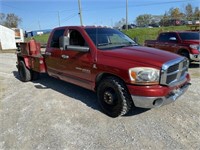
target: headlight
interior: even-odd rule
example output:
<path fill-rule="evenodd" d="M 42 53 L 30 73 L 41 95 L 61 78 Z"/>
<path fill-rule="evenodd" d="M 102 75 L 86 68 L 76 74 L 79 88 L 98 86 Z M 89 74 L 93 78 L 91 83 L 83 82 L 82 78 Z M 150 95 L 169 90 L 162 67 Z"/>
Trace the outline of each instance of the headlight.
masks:
<path fill-rule="evenodd" d="M 142 85 L 146 85 L 159 84 L 160 72 L 160 70 L 152 68 L 146 67 L 138 67 L 134 68 L 130 68 L 129 70 L 129 74 L 131 82 L 131 83 L 136 84 Z"/>
<path fill-rule="evenodd" d="M 200 45 L 194 44 L 193 44 L 189 46 L 191 47 L 189 48 L 195 49 L 200 51 Z"/>

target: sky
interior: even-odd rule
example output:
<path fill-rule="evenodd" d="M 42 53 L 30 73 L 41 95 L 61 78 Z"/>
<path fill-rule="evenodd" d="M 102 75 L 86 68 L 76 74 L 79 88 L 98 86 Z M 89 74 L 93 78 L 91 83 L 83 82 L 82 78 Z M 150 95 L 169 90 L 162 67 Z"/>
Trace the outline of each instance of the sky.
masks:
<path fill-rule="evenodd" d="M 80 25 L 79 10 L 78 4 L 78 0 L 0 0 L 0 12 L 5 14 L 9 13 L 13 13 L 20 17 L 22 21 L 19 26 L 21 28 L 24 30 L 29 31 L 43 29 L 51 29 L 59 26 Z M 83 25 L 94 25 L 113 26 L 117 22 L 123 18 L 126 18 L 126 0 L 80 0 L 81 4 Z M 128 0 L 128 23 L 135 23 L 136 17 L 143 14 L 162 15 L 171 8 L 175 8 L 177 7 L 184 12 L 185 7 L 189 2 L 194 7 L 200 7 L 200 0 L 148 0 L 144 1 L 140 0 Z"/>

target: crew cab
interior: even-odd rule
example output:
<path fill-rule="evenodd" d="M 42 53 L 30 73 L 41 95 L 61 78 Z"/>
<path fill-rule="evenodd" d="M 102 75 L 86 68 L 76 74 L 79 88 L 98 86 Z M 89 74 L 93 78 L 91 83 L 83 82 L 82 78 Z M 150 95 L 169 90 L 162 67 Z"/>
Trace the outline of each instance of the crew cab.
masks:
<path fill-rule="evenodd" d="M 151 48 L 140 46 L 126 35 L 119 31 L 111 28 L 97 27 L 71 26 L 70 26 L 56 28 L 52 31 L 47 44 L 46 50 L 43 55 L 40 50 L 40 44 L 33 40 L 20 44 L 22 50 L 17 53 L 17 66 L 20 79 L 25 82 L 37 79 L 40 72 L 41 73 L 47 73 L 51 76 L 64 81 L 69 82 L 82 87 L 93 91 L 97 93 L 99 103 L 105 113 L 111 117 L 115 117 L 127 114 L 132 107 L 133 106 L 147 108 L 153 108 L 165 105 L 175 101 L 179 97 L 186 92 L 190 84 L 190 77 L 188 73 L 188 60 L 184 57 L 171 53 Z"/>
<path fill-rule="evenodd" d="M 146 40 L 144 45 L 148 47 L 152 47 L 167 51 L 179 54 L 188 58 L 191 62 L 194 61 L 200 61 L 200 33 L 196 31 L 178 31 L 174 32 L 164 32 L 160 33 L 156 40 Z"/>

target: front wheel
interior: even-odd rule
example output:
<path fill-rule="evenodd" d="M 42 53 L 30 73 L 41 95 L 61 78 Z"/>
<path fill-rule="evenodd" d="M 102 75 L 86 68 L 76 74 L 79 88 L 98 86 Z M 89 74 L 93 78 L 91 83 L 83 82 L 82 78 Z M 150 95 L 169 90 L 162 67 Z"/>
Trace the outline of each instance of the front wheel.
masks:
<path fill-rule="evenodd" d="M 121 116 L 127 114 L 131 107 L 131 97 L 125 84 L 119 79 L 115 77 L 108 77 L 101 81 L 97 89 L 97 92 L 98 100 L 102 108 L 107 115 L 112 117 L 116 117 Z"/>

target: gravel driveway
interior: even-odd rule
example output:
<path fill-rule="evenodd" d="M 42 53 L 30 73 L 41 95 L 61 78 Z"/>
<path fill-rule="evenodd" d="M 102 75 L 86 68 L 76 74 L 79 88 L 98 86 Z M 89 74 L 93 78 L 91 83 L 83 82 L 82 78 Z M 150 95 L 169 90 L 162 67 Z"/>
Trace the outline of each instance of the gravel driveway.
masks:
<path fill-rule="evenodd" d="M 33 82 L 24 83 L 19 80 L 16 67 L 16 54 L 0 53 L 0 149 L 10 150 L 11 149 L 25 150 L 68 149 L 72 150 L 79 149 L 102 150 L 115 149 L 132 149 L 136 150 L 145 149 L 159 150 L 161 149 L 172 150 L 176 149 L 193 150 L 200 150 L 200 71 L 199 64 L 193 64 L 189 70 L 192 79 L 191 82 L 192 84 L 186 94 L 181 97 L 176 102 L 163 107 L 149 110 L 138 108 L 132 111 L 126 116 L 113 119 L 102 113 L 97 101 L 95 93 L 62 81 L 53 78 L 43 74 L 40 80 Z"/>

